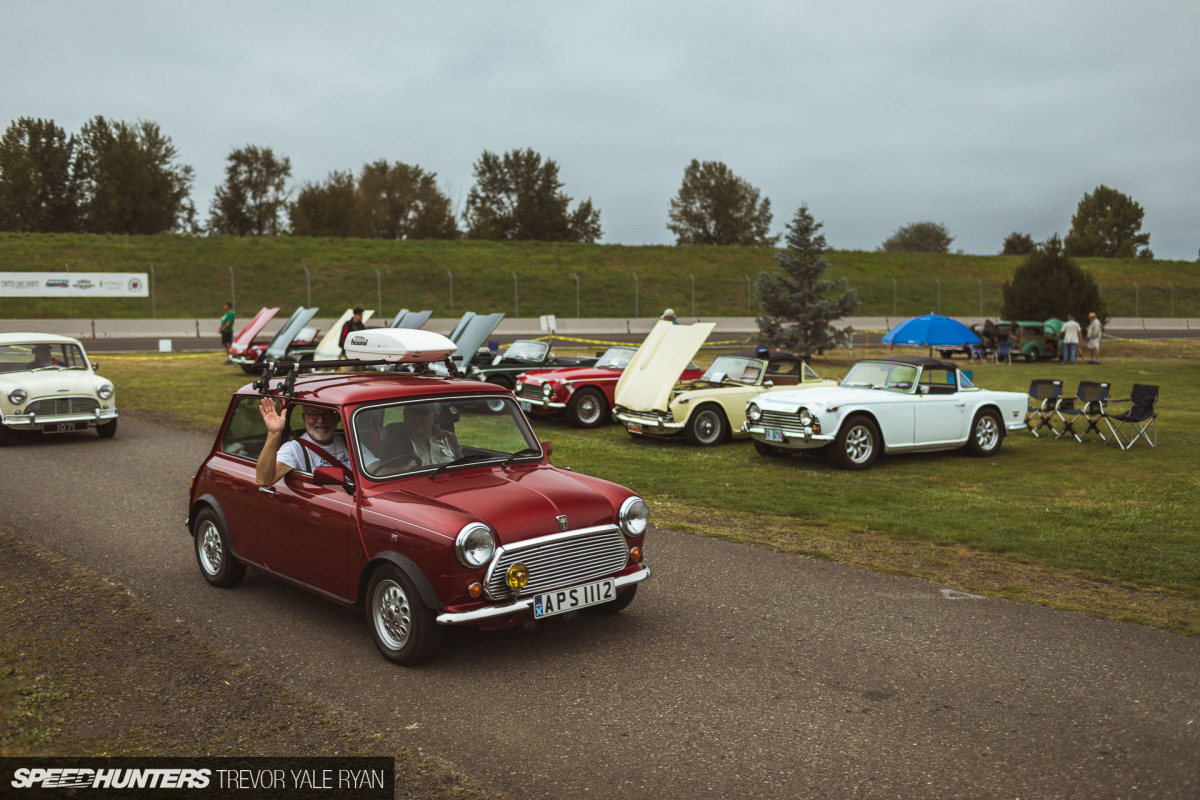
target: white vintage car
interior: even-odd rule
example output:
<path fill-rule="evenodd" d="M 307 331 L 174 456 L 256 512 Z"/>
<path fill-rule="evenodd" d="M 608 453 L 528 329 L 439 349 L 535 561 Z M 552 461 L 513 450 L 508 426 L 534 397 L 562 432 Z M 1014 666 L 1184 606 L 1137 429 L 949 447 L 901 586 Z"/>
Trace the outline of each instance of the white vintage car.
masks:
<path fill-rule="evenodd" d="M 893 356 L 859 361 L 836 387 L 772 392 L 759 395 L 747 404 L 743 430 L 753 437 L 757 451 L 765 456 L 826 448 L 834 464 L 845 469 L 867 469 L 881 453 L 936 451 L 964 447 L 975 456 L 991 456 L 998 451 L 1006 432 L 1024 429 L 1027 398 L 1025 393 L 993 391 L 977 387 L 952 362 L 923 357 Z"/>
<path fill-rule="evenodd" d="M 79 340 L 61 335 L 17 332 L 0 334 L 0 446 L 8 444 L 14 431 L 57 433 L 95 429 L 101 438 L 111 438 L 117 431 L 117 414 L 114 383 L 96 374 Z"/>

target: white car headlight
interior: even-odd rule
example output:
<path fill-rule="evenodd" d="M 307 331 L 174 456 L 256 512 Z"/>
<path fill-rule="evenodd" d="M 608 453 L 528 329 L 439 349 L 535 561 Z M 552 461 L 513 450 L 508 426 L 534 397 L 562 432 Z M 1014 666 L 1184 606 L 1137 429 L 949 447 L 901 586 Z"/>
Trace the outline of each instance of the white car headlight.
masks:
<path fill-rule="evenodd" d="M 640 497 L 634 496 L 625 500 L 620 508 L 619 515 L 620 526 L 627 537 L 634 537 L 642 535 L 648 526 L 648 506 Z"/>
<path fill-rule="evenodd" d="M 812 415 L 806 407 L 801 407 L 798 413 L 800 423 L 804 426 L 810 426 L 813 418 Z"/>
<path fill-rule="evenodd" d="M 542 391 L 544 398 L 549 399 L 553 396 L 554 392 L 553 388 L 551 384 L 547 382 L 548 383 L 543 384 Z"/>
<path fill-rule="evenodd" d="M 97 387 L 97 393 L 100 398 L 104 400 L 110 399 L 114 393 L 114 386 L 110 383 L 106 382 Z"/>
<path fill-rule="evenodd" d="M 762 417 L 762 411 L 756 403 L 750 402 L 746 409 L 746 415 L 748 419 L 754 422 L 759 421 Z"/>
<path fill-rule="evenodd" d="M 456 539 L 456 555 L 461 564 L 469 568 L 478 568 L 488 563 L 492 558 L 495 552 L 495 538 L 491 529 L 481 523 L 471 523 L 461 530 Z"/>
<path fill-rule="evenodd" d="M 27 399 L 28 395 L 27 391 L 22 388 L 18 387 L 11 390 L 8 395 L 8 400 L 13 404 L 18 405 L 22 403 Z"/>

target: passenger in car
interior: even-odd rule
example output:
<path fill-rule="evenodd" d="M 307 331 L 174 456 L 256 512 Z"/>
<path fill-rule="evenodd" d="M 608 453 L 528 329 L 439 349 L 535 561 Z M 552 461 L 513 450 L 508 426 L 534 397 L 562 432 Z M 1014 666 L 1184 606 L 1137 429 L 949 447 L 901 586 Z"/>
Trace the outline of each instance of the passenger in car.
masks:
<path fill-rule="evenodd" d="M 384 444 L 385 454 L 392 452 L 410 452 L 421 459 L 421 464 L 426 466 L 447 463 L 455 460 L 461 456 L 461 448 L 454 433 L 442 429 L 434 423 L 435 406 L 428 403 L 405 405 L 403 426 L 385 438 Z"/>
<path fill-rule="evenodd" d="M 260 404 L 260 412 L 267 428 L 267 437 L 256 464 L 256 480 L 260 486 L 271 486 L 296 468 L 310 473 L 318 466 L 337 466 L 324 458 L 310 451 L 293 438 L 281 444 L 287 424 L 286 418 L 279 413 L 272 398 L 264 397 Z M 336 432 L 338 415 L 335 410 L 313 406 L 305 406 L 302 410 L 306 431 L 301 437 L 321 447 L 344 467 L 350 468 L 350 457 L 344 441 Z"/>

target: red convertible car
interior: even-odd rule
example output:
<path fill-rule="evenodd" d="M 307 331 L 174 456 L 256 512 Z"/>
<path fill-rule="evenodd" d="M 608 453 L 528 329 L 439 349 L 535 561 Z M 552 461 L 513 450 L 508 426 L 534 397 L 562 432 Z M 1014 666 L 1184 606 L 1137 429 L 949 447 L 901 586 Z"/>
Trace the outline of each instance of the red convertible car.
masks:
<path fill-rule="evenodd" d="M 648 515 L 646 503 L 626 487 L 552 466 L 550 444 L 538 440 L 512 394 L 495 385 L 461 378 L 450 357 L 457 346 L 444 336 L 423 330 L 374 329 L 353 334 L 346 342 L 347 364 L 412 363 L 417 374 L 377 371 L 305 374 L 305 363 L 286 362 L 264 368 L 281 375 L 259 379 L 235 392 L 214 443 L 191 482 L 188 523 L 201 573 L 210 584 L 223 587 L 237 585 L 249 567 L 363 613 L 378 650 L 391 661 L 409 666 L 436 654 L 443 625 L 471 625 L 488 628 L 516 625 L 586 607 L 612 613 L 627 606 L 650 571 L 642 562 Z M 277 455 L 273 454 L 281 433 L 268 430 L 268 417 L 285 422 Z M 274 473 L 289 447 L 294 468 Z M 268 440 L 266 480 L 257 462 Z M 432 363 L 444 365 L 451 375 L 435 375 L 426 368 Z"/>
<path fill-rule="evenodd" d="M 612 421 L 615 387 L 622 372 L 639 348 L 631 346 L 615 346 L 609 348 L 593 366 L 572 366 L 549 369 L 528 370 L 517 377 L 515 392 L 523 410 L 538 416 L 548 416 L 565 411 L 568 421 L 576 427 L 592 428 Z M 697 380 L 704 372 L 692 361 L 682 373 L 680 380 Z"/>

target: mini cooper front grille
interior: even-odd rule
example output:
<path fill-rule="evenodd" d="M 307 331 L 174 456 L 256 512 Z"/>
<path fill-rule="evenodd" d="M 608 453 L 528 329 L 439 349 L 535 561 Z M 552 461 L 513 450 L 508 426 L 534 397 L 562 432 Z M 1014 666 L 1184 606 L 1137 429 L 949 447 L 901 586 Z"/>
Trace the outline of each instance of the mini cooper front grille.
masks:
<path fill-rule="evenodd" d="M 541 400 L 543 396 L 541 385 L 534 385 L 527 383 L 522 383 L 519 392 L 518 397 L 527 398 L 533 400 Z"/>
<path fill-rule="evenodd" d="M 529 569 L 529 582 L 520 594 L 527 596 L 598 579 L 612 574 L 624 567 L 629 558 L 628 548 L 621 532 L 616 527 L 591 530 L 582 533 L 548 537 L 543 542 L 511 549 L 502 548 L 494 560 L 486 579 L 487 594 L 494 599 L 506 599 L 514 596 L 506 582 L 507 572 L 513 564 L 522 563 Z"/>
<path fill-rule="evenodd" d="M 100 406 L 97 400 L 89 397 L 56 397 L 38 400 L 31 403 L 27 406 L 26 413 L 38 416 L 61 416 L 87 414 L 92 416 Z"/>
<path fill-rule="evenodd" d="M 761 419 L 755 424 L 764 427 L 775 428 L 802 434 L 804 427 L 800 422 L 796 412 L 788 412 L 770 411 L 763 409 Z"/>

